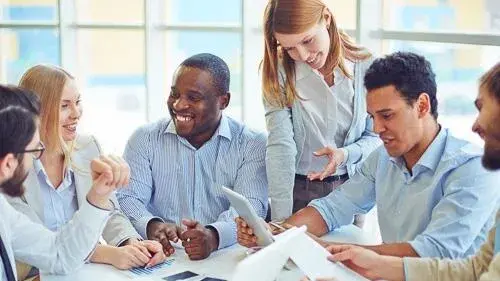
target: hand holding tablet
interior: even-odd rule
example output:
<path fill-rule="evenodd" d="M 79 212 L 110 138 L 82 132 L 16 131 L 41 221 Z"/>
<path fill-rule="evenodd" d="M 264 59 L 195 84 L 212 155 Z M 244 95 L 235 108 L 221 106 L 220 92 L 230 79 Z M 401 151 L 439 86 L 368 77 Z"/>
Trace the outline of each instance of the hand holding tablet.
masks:
<path fill-rule="evenodd" d="M 221 187 L 226 197 L 230 202 L 232 207 L 235 208 L 238 213 L 253 230 L 254 233 L 257 238 L 257 245 L 262 246 L 266 246 L 271 244 L 274 240 L 272 234 L 267 227 L 265 221 L 260 217 L 259 217 L 254 209 L 251 205 L 247 198 L 236 192 L 226 187 Z"/>

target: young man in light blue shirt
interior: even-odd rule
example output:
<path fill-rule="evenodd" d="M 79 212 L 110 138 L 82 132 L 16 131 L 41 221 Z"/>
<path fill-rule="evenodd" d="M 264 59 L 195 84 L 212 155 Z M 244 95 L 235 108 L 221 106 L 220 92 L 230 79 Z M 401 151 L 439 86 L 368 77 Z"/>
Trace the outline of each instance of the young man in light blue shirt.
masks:
<path fill-rule="evenodd" d="M 229 246 L 236 242 L 236 225 L 234 221 L 236 213 L 222 191 L 222 186 L 229 187 L 247 198 L 260 216 L 265 217 L 267 210 L 267 184 L 265 168 L 265 152 L 266 138 L 264 134 L 253 132 L 241 124 L 226 116 L 221 112 L 229 105 L 229 69 L 223 60 L 211 54 L 199 54 L 186 59 L 176 70 L 167 103 L 171 117 L 139 128 L 131 137 L 125 150 L 125 157 L 131 168 L 131 180 L 129 188 L 117 195 L 121 207 L 141 235 L 145 238 L 157 240 L 163 244 L 167 255 L 172 254 L 174 250 L 169 241 L 176 242 L 181 239 L 189 258 L 195 260 L 206 258 L 215 250 Z"/>
<path fill-rule="evenodd" d="M 367 98 L 368 111 L 374 122 L 374 129 L 385 145 L 372 153 L 358 169 L 351 179 L 327 196 L 311 202 L 308 206 L 286 220 L 291 225 L 307 225 L 310 232 L 320 236 L 341 226 L 351 223 L 355 214 L 366 213 L 377 205 L 381 233 L 384 244 L 366 247 L 384 255 L 460 258 L 473 254 L 486 239 L 486 234 L 493 222 L 493 214 L 497 207 L 498 195 L 495 189 L 497 175 L 484 169 L 481 164 L 482 149 L 463 140 L 453 137 L 449 131 L 437 123 L 437 105 L 435 76 L 428 61 L 413 53 L 397 53 L 375 60 L 365 75 L 365 85 L 368 91 Z M 240 243 L 250 246 L 253 237 L 248 235 L 247 229 L 240 227 L 239 236 Z"/>

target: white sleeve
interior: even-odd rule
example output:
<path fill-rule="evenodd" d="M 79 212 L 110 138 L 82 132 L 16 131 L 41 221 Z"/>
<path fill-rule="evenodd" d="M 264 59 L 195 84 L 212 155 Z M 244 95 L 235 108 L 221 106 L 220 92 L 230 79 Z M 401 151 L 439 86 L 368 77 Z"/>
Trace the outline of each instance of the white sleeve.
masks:
<path fill-rule="evenodd" d="M 72 219 L 58 232 L 53 232 L 44 227 L 43 225 L 32 222 L 27 216 L 17 211 L 7 203 L 4 197 L 0 195 L 3 212 L 2 217 L 6 216 L 9 220 L 8 226 L 10 227 L 11 245 L 16 259 L 50 273 L 65 274 L 78 268 L 85 263 L 86 260 L 94 250 L 103 229 L 108 219 L 113 212 L 95 207 L 86 201 L 74 215 Z"/>

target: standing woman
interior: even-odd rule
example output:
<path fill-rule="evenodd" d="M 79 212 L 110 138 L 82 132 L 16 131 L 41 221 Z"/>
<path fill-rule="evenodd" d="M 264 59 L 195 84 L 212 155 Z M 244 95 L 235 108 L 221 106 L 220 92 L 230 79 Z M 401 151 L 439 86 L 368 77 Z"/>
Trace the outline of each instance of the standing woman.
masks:
<path fill-rule="evenodd" d="M 78 134 L 77 129 L 82 112 L 80 93 L 77 88 L 74 78 L 67 72 L 59 67 L 42 65 L 38 65 L 28 69 L 21 79 L 20 87 L 31 90 L 39 96 L 41 101 L 40 128 L 40 137 L 45 146 L 45 150 L 39 159 L 35 160 L 25 182 L 25 195 L 21 198 L 7 198 L 10 203 L 19 211 L 26 214 L 34 221 L 43 224 L 52 231 L 56 231 L 70 221 L 90 189 L 92 180 L 89 169 L 91 160 L 98 157 L 101 153 L 101 148 L 94 137 Z M 161 261 L 164 259 L 161 245 L 153 241 L 140 241 L 140 237 L 126 217 L 120 212 L 115 212 L 109 220 L 103 231 L 103 237 L 107 245 L 99 244 L 90 257 L 90 261 L 98 263 L 107 263 L 121 269 L 127 269 Z M 115 209 L 119 207 L 116 198 L 111 196 Z M 157 253 L 155 259 L 151 261 L 152 254 Z M 26 276 L 19 276 L 20 281 Z"/>
<path fill-rule="evenodd" d="M 264 21 L 265 50 L 262 68 L 263 91 L 268 135 L 266 162 L 273 221 L 283 219 L 307 205 L 311 200 L 325 196 L 349 178 L 355 171 L 355 166 L 366 158 L 380 143 L 377 135 L 372 132 L 372 124 L 366 112 L 366 93 L 363 83 L 364 74 L 372 61 L 371 54 L 364 48 L 357 46 L 348 35 L 338 28 L 331 10 L 320 0 L 270 0 L 265 10 Z M 362 226 L 363 217 L 356 216 L 356 224 Z"/>

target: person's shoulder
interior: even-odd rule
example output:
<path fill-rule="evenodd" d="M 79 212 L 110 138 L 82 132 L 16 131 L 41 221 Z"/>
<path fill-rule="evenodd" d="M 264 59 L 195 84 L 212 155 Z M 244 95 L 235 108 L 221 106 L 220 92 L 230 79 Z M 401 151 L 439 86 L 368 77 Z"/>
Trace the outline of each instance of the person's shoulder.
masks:
<path fill-rule="evenodd" d="M 74 152 L 80 154 L 92 154 L 97 156 L 100 154 L 101 150 L 100 144 L 95 136 L 90 134 L 79 134 L 75 140 L 74 148 Z"/>
<path fill-rule="evenodd" d="M 372 55 L 370 55 L 370 56 L 366 58 L 361 60 L 357 60 L 353 62 L 355 65 L 355 69 L 359 69 L 360 72 L 364 75 L 368 69 L 377 58 L 376 56 Z"/>
<path fill-rule="evenodd" d="M 145 124 L 137 128 L 134 132 L 131 138 L 137 138 L 150 137 L 164 133 L 166 130 L 172 119 L 168 118 L 163 118 L 159 120 L 157 120 L 157 121 Z"/>
<path fill-rule="evenodd" d="M 231 132 L 231 136 L 237 140 L 241 144 L 249 144 L 253 146 L 260 147 L 265 147 L 267 139 L 267 137 L 265 133 L 248 127 L 248 126 L 238 121 L 237 121 L 230 117 L 226 116 Z"/>
<path fill-rule="evenodd" d="M 441 157 L 438 170 L 441 170 L 440 174 L 448 174 L 450 179 L 461 178 L 465 176 L 469 177 L 486 176 L 490 179 L 496 178 L 498 176 L 498 172 L 492 172 L 488 171 L 483 167 L 481 158 L 483 154 L 483 150 L 480 146 L 458 137 L 454 135 L 448 130 L 444 151 Z"/>
<path fill-rule="evenodd" d="M 483 155 L 483 150 L 480 146 L 469 141 L 463 139 L 456 136 L 448 129 L 446 129 L 447 133 L 445 146 L 442 158 L 443 161 L 452 161 L 462 163 L 467 161 L 473 158 L 479 158 Z"/>
<path fill-rule="evenodd" d="M 9 196 L 5 194 L 1 193 L 0 194 L 0 211 L 2 212 L 2 216 L 6 216 L 6 218 L 7 218 L 17 212 L 14 208 L 8 201 Z M 3 218 L 2 221 L 0 224 L 1 224 L 5 223 Z M 15 199 L 14 197 L 10 197 L 10 198 Z"/>
<path fill-rule="evenodd" d="M 153 122 L 148 123 L 138 127 L 136 131 L 146 134 L 164 133 L 171 121 L 171 117 L 166 117 Z"/>

